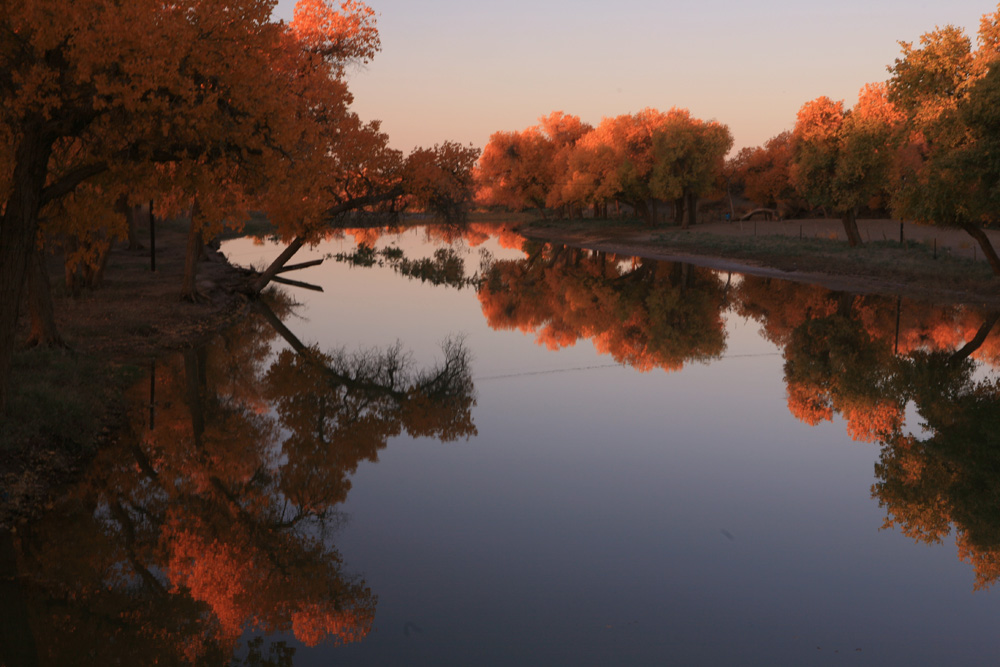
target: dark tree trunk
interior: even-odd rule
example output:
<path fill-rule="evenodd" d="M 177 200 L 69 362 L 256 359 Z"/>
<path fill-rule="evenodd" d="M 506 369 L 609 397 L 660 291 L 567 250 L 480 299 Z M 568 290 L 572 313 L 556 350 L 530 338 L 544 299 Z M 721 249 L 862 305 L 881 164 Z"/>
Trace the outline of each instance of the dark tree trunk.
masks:
<path fill-rule="evenodd" d="M 684 197 L 674 199 L 674 224 L 682 225 L 684 221 Z"/>
<path fill-rule="evenodd" d="M 198 264 L 201 258 L 204 244 L 201 227 L 197 219 L 198 213 L 197 201 L 191 209 L 191 220 L 185 255 L 185 267 L 181 292 L 181 298 L 188 301 L 197 301 L 200 297 L 197 291 L 196 283 Z"/>
<path fill-rule="evenodd" d="M 47 136 L 39 122 L 28 123 L 14 152 L 15 165 L 12 177 L 12 186 L 0 226 L 0 415 L 6 412 L 18 314 L 28 262 L 37 234 L 37 222 L 54 136 Z"/>
<path fill-rule="evenodd" d="M 955 364 L 968 358 L 977 350 L 981 347 L 1000 318 L 1000 313 L 991 313 L 986 316 L 984 321 L 973 338 L 960 349 L 955 352 L 949 359 L 950 363 Z"/>
<path fill-rule="evenodd" d="M 838 301 L 838 307 L 837 314 L 842 317 L 849 318 L 851 315 L 855 301 L 857 297 L 853 294 L 844 292 L 840 294 Z"/>
<path fill-rule="evenodd" d="M 970 223 L 962 223 L 961 228 L 976 240 L 987 259 L 993 271 L 994 275 L 1000 275 L 1000 259 L 992 245 L 989 238 L 981 228 L 974 224 Z"/>
<path fill-rule="evenodd" d="M 698 197 L 692 192 L 688 190 L 685 194 L 685 211 L 684 222 L 682 225 L 682 229 L 686 229 L 697 224 L 697 215 Z"/>
<path fill-rule="evenodd" d="M 848 242 L 851 247 L 861 246 L 863 242 L 857 225 L 856 214 L 856 208 L 852 207 L 845 211 L 842 217 L 842 222 Z"/>
<path fill-rule="evenodd" d="M 648 224 L 653 225 L 650 208 L 645 200 L 640 199 L 632 203 L 636 214 L 644 220 Z"/>
<path fill-rule="evenodd" d="M 281 269 L 297 252 L 305 243 L 305 238 L 300 236 L 294 239 L 259 277 L 253 284 L 251 289 L 255 294 L 259 294 L 270 282 Z"/>
<path fill-rule="evenodd" d="M 30 316 L 31 326 L 28 342 L 28 346 L 57 347 L 66 347 L 59 333 L 55 320 L 49 277 L 45 264 L 44 251 L 35 248 L 29 260 L 27 282 L 28 311 Z"/>

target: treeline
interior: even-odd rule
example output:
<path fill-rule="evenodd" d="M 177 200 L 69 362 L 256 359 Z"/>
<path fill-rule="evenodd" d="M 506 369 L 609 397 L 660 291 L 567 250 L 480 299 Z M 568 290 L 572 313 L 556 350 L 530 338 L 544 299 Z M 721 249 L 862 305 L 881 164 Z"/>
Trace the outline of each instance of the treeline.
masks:
<path fill-rule="evenodd" d="M 658 203 L 672 203 L 674 219 L 685 227 L 696 222 L 698 198 L 729 198 L 730 214 L 735 217 L 734 196 L 741 195 L 757 207 L 770 209 L 779 218 L 817 211 L 842 218 L 847 239 L 853 247 L 863 243 L 855 220 L 862 209 L 886 212 L 902 219 L 963 229 L 979 243 L 994 272 L 1000 276 L 1000 259 L 982 229 L 1000 220 L 1000 4 L 996 12 L 982 16 L 976 49 L 962 29 L 950 25 L 922 35 L 918 44 L 901 42 L 901 54 L 889 68 L 888 81 L 864 85 L 853 108 L 824 96 L 805 103 L 798 112 L 794 128 L 726 159 L 733 142 L 725 124 L 693 118 L 687 110 L 674 108 L 665 113 L 652 109 L 604 120 L 595 128 L 559 111 L 541 119 L 539 125 L 520 131 L 494 133 L 484 150 L 476 171 L 479 203 L 519 210 L 532 208 L 577 217 L 588 207 L 598 216 L 607 216 L 608 207 L 624 205 L 651 224 L 659 220 Z"/>
<path fill-rule="evenodd" d="M 0 413 L 5 407 L 19 310 L 29 311 L 38 342 L 58 343 L 43 253 L 63 249 L 70 274 L 82 265 L 84 282 L 96 282 L 110 245 L 133 232 L 141 206 L 152 202 L 155 217 L 184 215 L 191 222 L 186 276 L 178 289 L 186 299 L 198 299 L 194 277 L 203 243 L 225 228 L 239 228 L 252 210 L 264 212 L 293 250 L 317 239 L 324 229 L 353 213 L 415 206 L 449 220 L 460 219 L 471 200 L 471 171 L 479 149 L 448 142 L 405 155 L 391 148 L 377 121 L 364 123 L 350 108 L 352 98 L 344 75 L 350 65 L 369 62 L 381 48 L 373 10 L 358 0 L 299 0 L 291 23 L 272 20 L 273 0 L 183 0 L 167 3 L 151 0 L 17 0 L 4 3 L 0 18 L 0 256 Z M 27 301 L 22 305 L 22 291 L 27 281 Z"/>

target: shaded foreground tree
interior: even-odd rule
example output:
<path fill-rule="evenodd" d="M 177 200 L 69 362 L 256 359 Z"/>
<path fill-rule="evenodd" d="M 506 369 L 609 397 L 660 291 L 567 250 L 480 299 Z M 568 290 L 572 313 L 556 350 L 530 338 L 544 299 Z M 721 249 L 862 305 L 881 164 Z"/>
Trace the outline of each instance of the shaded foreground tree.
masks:
<path fill-rule="evenodd" d="M 30 249 L 60 237 L 109 241 L 128 232 L 122 207 L 156 198 L 158 215 L 192 210 L 189 260 L 183 290 L 186 298 L 197 298 L 194 276 L 202 244 L 225 226 L 240 226 L 251 208 L 269 213 L 283 239 L 313 242 L 323 227 L 353 211 L 405 198 L 453 220 L 462 217 L 471 198 L 471 169 L 478 151 L 450 142 L 404 157 L 389 148 L 377 122 L 363 123 L 348 109 L 352 99 L 343 77 L 348 63 L 369 61 L 380 48 L 373 10 L 355 0 L 300 0 L 290 25 L 271 21 L 271 0 L 250 0 L 233 5 L 215 0 L 186 0 L 166 5 L 148 0 L 125 3 L 108 0 L 82 0 L 69 6 L 58 0 L 12 0 L 0 15 L 0 97 L 0 146 L 0 194 L 3 211 L 0 244 L 0 409 L 6 404 L 15 326 Z"/>

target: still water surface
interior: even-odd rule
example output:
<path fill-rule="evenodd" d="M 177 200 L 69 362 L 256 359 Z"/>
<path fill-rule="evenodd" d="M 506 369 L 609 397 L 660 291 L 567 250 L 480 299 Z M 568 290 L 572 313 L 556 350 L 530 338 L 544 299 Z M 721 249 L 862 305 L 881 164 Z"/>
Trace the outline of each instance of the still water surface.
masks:
<path fill-rule="evenodd" d="M 991 586 L 1000 577 L 999 338 L 994 315 L 969 306 L 934 306 L 889 297 L 853 296 L 810 286 L 527 243 L 514 235 L 477 228 L 461 237 L 419 227 L 400 233 L 358 232 L 320 245 L 310 255 L 331 257 L 323 266 L 289 275 L 324 287 L 322 293 L 291 288 L 205 349 L 157 363 L 151 412 L 148 380 L 135 389 L 134 438 L 102 461 L 65 507 L 21 541 L 26 590 L 53 604 L 31 604 L 33 626 L 59 632 L 50 663 L 85 649 L 95 658 L 159 655 L 162 660 L 249 664 L 294 648 L 294 665 L 647 664 L 995 664 L 1000 657 L 1000 598 Z M 260 264 L 277 252 L 243 239 L 223 248 L 234 262 Z M 78 535 L 71 548 L 53 538 L 67 531 Z M 117 638 L 91 648 L 96 633 Z"/>

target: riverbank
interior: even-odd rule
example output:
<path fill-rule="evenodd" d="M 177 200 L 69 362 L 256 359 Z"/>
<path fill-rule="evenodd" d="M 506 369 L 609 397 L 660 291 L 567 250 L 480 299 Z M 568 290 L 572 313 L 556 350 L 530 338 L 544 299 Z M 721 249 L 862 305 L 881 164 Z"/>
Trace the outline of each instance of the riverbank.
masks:
<path fill-rule="evenodd" d="M 202 297 L 197 304 L 179 300 L 187 233 L 185 223 L 164 221 L 156 226 L 156 271 L 151 271 L 148 236 L 139 236 L 144 248 L 135 251 L 116 246 L 110 253 L 102 286 L 73 297 L 63 287 L 61 257 L 51 257 L 49 265 L 57 326 L 67 348 L 19 350 L 14 358 L 10 415 L 0 424 L 0 525 L 17 524 L 46 502 L 100 447 L 116 435 L 125 416 L 123 392 L 140 379 L 153 360 L 173 350 L 194 346 L 240 316 L 247 302 L 241 291 L 246 273 L 228 263 L 221 253 L 209 250 L 199 266 L 198 289 Z M 22 318 L 20 340 L 24 340 L 28 322 Z"/>
<path fill-rule="evenodd" d="M 977 244 L 964 231 L 905 223 L 894 220 L 860 220 L 859 226 L 866 245 L 854 249 L 847 245 L 840 220 L 812 219 L 779 221 L 717 222 L 698 225 L 686 231 L 674 226 L 651 228 L 632 223 L 596 220 L 556 221 L 536 221 L 522 225 L 518 231 L 531 239 L 656 260 L 685 262 L 716 269 L 818 284 L 831 289 L 861 293 L 895 294 L 932 301 L 972 303 L 1000 309 L 1000 278 L 993 275 Z M 995 247 L 1000 249 L 1000 231 L 987 231 Z"/>

